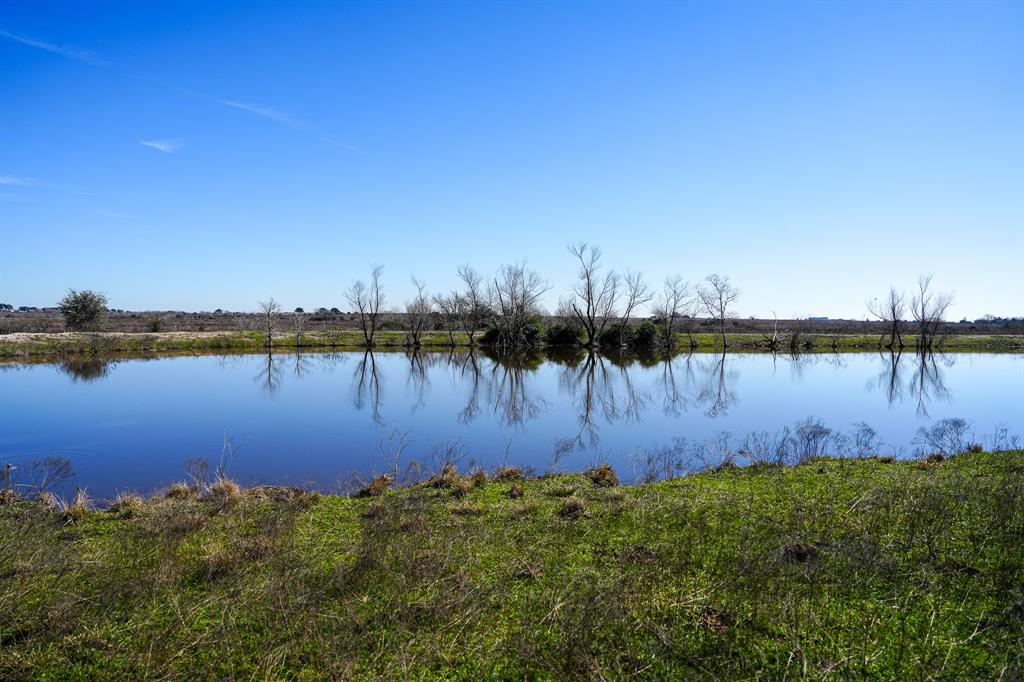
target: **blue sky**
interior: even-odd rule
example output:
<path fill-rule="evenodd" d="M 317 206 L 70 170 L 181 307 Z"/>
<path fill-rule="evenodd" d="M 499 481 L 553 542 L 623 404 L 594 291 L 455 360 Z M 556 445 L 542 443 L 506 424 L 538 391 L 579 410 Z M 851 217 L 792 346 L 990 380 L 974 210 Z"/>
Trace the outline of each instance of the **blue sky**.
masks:
<path fill-rule="evenodd" d="M 739 314 L 865 316 L 864 301 L 894 285 L 910 289 L 919 273 L 933 273 L 940 289 L 956 291 L 955 317 L 1024 313 L 1024 11 L 1022 3 L 558 3 L 464 3 L 46 2 L 0 2 L 0 302 L 49 306 L 69 287 L 105 290 L 114 307 L 141 309 L 248 309 L 271 294 L 288 307 L 346 306 L 342 292 L 376 260 L 384 264 L 390 302 L 400 304 L 409 294 L 411 273 L 437 291 L 455 286 L 455 267 L 468 262 L 487 274 L 506 262 L 526 259 L 552 283 L 551 304 L 570 287 L 574 269 L 564 246 L 580 239 L 601 245 L 609 267 L 641 269 L 655 282 L 675 272 L 692 281 L 712 272 L 728 275 L 742 290 Z"/>

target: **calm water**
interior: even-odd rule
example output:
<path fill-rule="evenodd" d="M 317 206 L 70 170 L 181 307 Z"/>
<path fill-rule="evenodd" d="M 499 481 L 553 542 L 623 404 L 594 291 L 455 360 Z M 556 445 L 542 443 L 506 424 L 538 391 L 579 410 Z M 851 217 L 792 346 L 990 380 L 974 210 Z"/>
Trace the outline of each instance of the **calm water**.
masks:
<path fill-rule="evenodd" d="M 409 434 L 401 465 L 414 459 L 429 466 L 434 451 L 457 442 L 463 465 L 508 463 L 537 469 L 579 470 L 596 460 L 607 460 L 626 478 L 633 478 L 645 457 L 683 439 L 692 447 L 722 442 L 724 432 L 736 446 L 747 432 L 777 430 L 813 416 L 835 431 L 852 432 L 854 422 L 869 423 L 888 451 L 913 452 L 916 431 L 946 417 L 968 418 L 980 440 L 1004 427 L 1017 434 L 1024 433 L 1024 355 L 950 354 L 925 364 L 905 354 L 894 367 L 889 358 L 878 354 L 805 355 L 798 359 L 747 354 L 678 356 L 674 360 L 624 363 L 592 355 L 508 363 L 480 354 L 312 353 L 308 354 L 209 356 L 0 366 L 0 462 L 12 462 L 26 476 L 32 461 L 54 456 L 68 459 L 75 474 L 62 485 L 80 485 L 101 498 L 127 488 L 147 492 L 185 476 L 187 458 L 203 458 L 218 463 L 226 436 L 236 450 L 228 472 L 239 481 L 315 485 L 328 490 L 352 474 L 388 470 L 376 447 L 396 431 Z"/>

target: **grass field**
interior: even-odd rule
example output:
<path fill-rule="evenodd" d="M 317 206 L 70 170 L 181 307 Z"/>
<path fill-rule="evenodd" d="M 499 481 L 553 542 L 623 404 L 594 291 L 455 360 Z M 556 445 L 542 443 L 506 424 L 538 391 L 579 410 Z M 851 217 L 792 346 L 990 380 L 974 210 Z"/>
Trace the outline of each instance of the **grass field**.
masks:
<path fill-rule="evenodd" d="M 512 470 L 495 477 L 446 474 L 403 490 L 386 489 L 382 478 L 361 497 L 323 496 L 278 487 L 243 490 L 224 482 L 198 490 L 180 486 L 149 500 L 125 496 L 107 511 L 7 500 L 0 508 L 0 678 L 352 679 L 733 678 L 1020 679 L 1024 665 L 1024 451 L 962 455 L 941 461 L 815 460 L 793 467 L 731 468 L 653 484 L 618 487 L 609 470 L 520 481 Z"/>
<path fill-rule="evenodd" d="M 266 337 L 258 332 L 164 332 L 160 333 L 23 333 L 0 335 L 0 359 L 59 357 L 68 355 L 112 353 L 171 353 L 213 351 L 260 351 L 266 349 Z M 283 334 L 274 338 L 275 349 L 318 348 L 361 349 L 366 346 L 359 331 L 308 332 L 300 337 Z M 1024 335 L 966 335 L 948 338 L 941 348 L 950 351 L 1009 352 L 1024 352 Z M 805 335 L 801 352 L 878 351 L 878 337 L 873 335 Z M 767 351 L 765 334 L 729 334 L 729 349 L 733 351 Z M 403 332 L 388 331 L 377 333 L 374 346 L 379 349 L 394 349 L 405 347 L 406 336 Z M 426 332 L 421 341 L 423 350 L 451 348 L 451 340 L 446 332 Z M 716 334 L 702 333 L 694 336 L 699 351 L 721 349 L 721 339 Z M 468 337 L 463 333 L 455 333 L 454 338 L 456 347 L 468 347 Z M 688 339 L 680 334 L 678 348 L 684 350 L 689 347 Z M 906 352 L 914 352 L 914 338 L 908 336 Z"/>

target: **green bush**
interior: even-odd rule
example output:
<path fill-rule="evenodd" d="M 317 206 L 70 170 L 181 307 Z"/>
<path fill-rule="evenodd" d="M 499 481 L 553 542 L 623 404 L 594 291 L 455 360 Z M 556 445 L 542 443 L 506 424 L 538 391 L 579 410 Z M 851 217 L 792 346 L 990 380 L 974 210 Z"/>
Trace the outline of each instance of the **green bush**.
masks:
<path fill-rule="evenodd" d="M 564 324 L 555 324 L 548 328 L 543 336 L 546 344 L 552 346 L 574 346 L 579 345 L 580 341 L 579 330 L 572 326 Z"/>
<path fill-rule="evenodd" d="M 107 314 L 107 308 L 108 298 L 103 294 L 89 290 L 77 291 L 72 288 L 58 304 L 65 321 L 66 329 L 73 331 L 97 331 L 101 330 Z"/>

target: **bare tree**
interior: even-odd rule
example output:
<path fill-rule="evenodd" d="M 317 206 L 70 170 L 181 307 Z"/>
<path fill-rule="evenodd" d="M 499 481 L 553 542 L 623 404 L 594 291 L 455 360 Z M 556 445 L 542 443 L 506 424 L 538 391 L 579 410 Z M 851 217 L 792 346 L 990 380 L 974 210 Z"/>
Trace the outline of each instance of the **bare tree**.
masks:
<path fill-rule="evenodd" d="M 609 319 L 613 317 L 618 295 L 619 277 L 611 270 L 602 276 L 601 253 L 599 248 L 580 242 L 568 247 L 569 253 L 579 261 L 578 281 L 573 291 L 574 299 L 571 303 L 573 310 L 583 327 L 585 334 L 585 345 L 592 348 L 597 345 Z"/>
<path fill-rule="evenodd" d="M 385 301 L 381 281 L 383 266 L 378 263 L 372 267 L 370 284 L 366 285 L 363 281 L 357 280 L 346 293 L 346 298 L 357 311 L 360 327 L 367 347 L 373 347 L 375 333 L 380 320 Z"/>
<path fill-rule="evenodd" d="M 433 297 L 434 304 L 439 314 L 443 325 L 449 336 L 449 342 L 452 347 L 456 345 L 454 337 L 454 333 L 462 326 L 462 320 L 465 314 L 465 303 L 461 294 L 453 290 L 449 295 L 442 295 L 438 294 Z"/>
<path fill-rule="evenodd" d="M 678 275 L 673 275 L 666 278 L 663 289 L 656 302 L 654 314 L 662 322 L 662 341 L 665 349 L 671 349 L 675 344 L 675 332 L 676 324 L 686 312 L 692 298 L 689 285 Z"/>
<path fill-rule="evenodd" d="M 526 268 L 524 263 L 502 266 L 492 285 L 491 294 L 496 310 L 497 345 L 510 348 L 518 348 L 529 344 L 532 340 L 529 335 L 530 318 L 540 314 L 540 298 L 550 288 L 546 281 L 537 273 Z"/>
<path fill-rule="evenodd" d="M 266 337 L 267 348 L 272 350 L 273 336 L 278 327 L 279 316 L 281 311 L 280 305 L 271 297 L 269 300 L 259 303 L 257 313 L 261 321 L 261 327 L 265 331 Z"/>
<path fill-rule="evenodd" d="M 295 346 L 297 350 L 302 344 L 302 340 L 307 321 L 307 317 L 304 312 L 295 312 L 292 316 L 292 324 L 295 340 Z"/>
<path fill-rule="evenodd" d="M 728 277 L 723 277 L 716 274 L 712 274 L 705 278 L 706 285 L 698 288 L 698 295 L 701 305 L 708 315 L 717 321 L 724 348 L 728 347 L 725 329 L 725 323 L 730 315 L 729 307 L 738 298 L 740 291 L 731 284 Z"/>
<path fill-rule="evenodd" d="M 624 292 L 624 297 L 622 315 L 620 319 L 619 336 L 619 344 L 623 347 L 626 343 L 626 334 L 630 319 L 639 307 L 648 303 L 653 299 L 654 295 L 644 278 L 642 273 L 629 271 L 623 276 L 622 281 Z"/>
<path fill-rule="evenodd" d="M 867 306 L 869 313 L 887 325 L 889 336 L 889 342 L 885 347 L 891 350 L 895 348 L 902 350 L 904 345 L 900 331 L 901 322 L 906 312 L 906 294 L 898 291 L 892 286 L 887 298 L 883 300 L 875 299 L 868 301 Z M 880 349 L 886 336 L 883 332 L 879 340 Z"/>
<path fill-rule="evenodd" d="M 936 292 L 931 289 L 932 275 L 921 275 L 918 281 L 918 292 L 913 298 L 910 304 L 911 312 L 914 320 L 918 326 L 918 350 L 922 353 L 931 353 L 936 346 L 935 339 L 943 329 L 945 321 L 945 316 L 954 299 L 952 293 L 942 292 Z"/>
<path fill-rule="evenodd" d="M 468 334 L 470 347 L 475 345 L 475 335 L 484 325 L 491 314 L 486 289 L 479 274 L 471 266 L 465 265 L 458 268 L 458 274 L 463 283 L 465 288 L 461 295 L 463 310 L 461 317 L 462 330 Z"/>
<path fill-rule="evenodd" d="M 421 344 L 421 336 L 424 330 L 428 327 L 432 310 L 431 300 L 426 292 L 426 285 L 414 276 L 410 279 L 417 291 L 416 296 L 410 301 L 406 303 L 406 313 L 405 318 L 407 329 L 407 344 L 418 348 Z"/>

